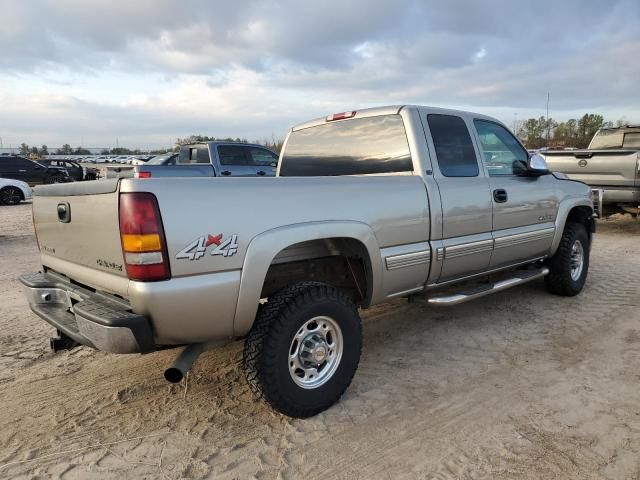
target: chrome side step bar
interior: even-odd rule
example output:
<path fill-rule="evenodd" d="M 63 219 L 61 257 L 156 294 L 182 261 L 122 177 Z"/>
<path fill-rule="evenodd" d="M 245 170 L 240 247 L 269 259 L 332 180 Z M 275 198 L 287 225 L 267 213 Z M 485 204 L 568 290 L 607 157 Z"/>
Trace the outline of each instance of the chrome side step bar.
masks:
<path fill-rule="evenodd" d="M 432 297 L 427 300 L 430 305 L 439 306 L 451 306 L 466 302 L 522 284 L 544 277 L 549 273 L 549 269 L 545 267 L 540 269 L 531 271 L 524 271 L 513 277 L 490 284 L 446 296 Z"/>

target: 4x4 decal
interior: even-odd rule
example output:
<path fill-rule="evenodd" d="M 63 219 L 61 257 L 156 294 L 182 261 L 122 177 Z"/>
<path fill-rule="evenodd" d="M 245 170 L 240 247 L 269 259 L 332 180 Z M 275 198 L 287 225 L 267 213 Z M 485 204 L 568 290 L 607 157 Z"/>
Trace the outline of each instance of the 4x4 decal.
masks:
<path fill-rule="evenodd" d="M 214 256 L 218 255 L 228 257 L 235 255 L 238 251 L 237 236 L 235 234 L 225 239 L 222 233 L 215 235 L 208 234 L 208 235 L 199 237 L 190 243 L 183 249 L 176 254 L 175 258 L 178 259 L 198 260 L 204 256 L 208 247 L 215 245 L 210 251 L 210 255 Z"/>

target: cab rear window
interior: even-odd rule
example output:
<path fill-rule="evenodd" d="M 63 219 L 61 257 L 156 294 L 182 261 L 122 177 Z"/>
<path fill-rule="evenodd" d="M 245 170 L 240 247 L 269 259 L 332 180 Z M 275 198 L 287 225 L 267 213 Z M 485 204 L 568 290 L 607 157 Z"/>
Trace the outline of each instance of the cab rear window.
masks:
<path fill-rule="evenodd" d="M 393 114 L 332 122 L 292 132 L 289 137 L 283 155 L 280 176 L 331 176 L 377 174 L 405 172 L 411 172 L 413 167 L 404 125 L 401 116 Z"/>

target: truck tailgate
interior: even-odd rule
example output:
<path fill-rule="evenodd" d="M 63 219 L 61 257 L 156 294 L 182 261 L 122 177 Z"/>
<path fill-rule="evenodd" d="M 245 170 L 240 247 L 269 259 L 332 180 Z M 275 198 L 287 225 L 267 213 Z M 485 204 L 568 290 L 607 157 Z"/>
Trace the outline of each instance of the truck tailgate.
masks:
<path fill-rule="evenodd" d="M 118 179 L 41 186 L 34 189 L 33 208 L 33 219 L 43 264 L 65 274 L 75 273 L 79 267 L 87 268 L 126 278 L 126 273 L 120 239 L 118 211 Z"/>
<path fill-rule="evenodd" d="M 631 187 L 638 185 L 637 169 L 638 165 L 638 155 L 636 151 L 622 150 L 579 150 L 577 151 L 569 151 L 547 152 L 544 155 L 551 170 L 564 173 L 574 180 L 578 180 L 593 186 L 610 186 Z"/>

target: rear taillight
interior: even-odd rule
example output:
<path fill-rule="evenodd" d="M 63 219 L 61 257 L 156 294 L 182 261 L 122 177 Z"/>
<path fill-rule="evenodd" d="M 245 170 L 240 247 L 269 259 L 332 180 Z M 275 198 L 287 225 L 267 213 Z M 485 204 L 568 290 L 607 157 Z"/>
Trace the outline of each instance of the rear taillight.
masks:
<path fill-rule="evenodd" d="M 146 172 L 142 171 L 144 172 L 135 172 L 134 174 L 134 178 L 141 178 L 139 179 L 151 178 L 152 175 L 151 172 Z"/>
<path fill-rule="evenodd" d="M 157 201 L 154 195 L 150 193 L 121 193 L 119 201 L 119 219 L 122 248 L 128 277 L 133 280 L 144 281 L 158 281 L 170 278 L 170 272 L 164 232 Z"/>
<path fill-rule="evenodd" d="M 356 111 L 351 111 L 347 112 L 342 112 L 327 116 L 326 119 L 327 122 L 332 121 L 340 120 L 354 117 L 356 113 Z"/>

